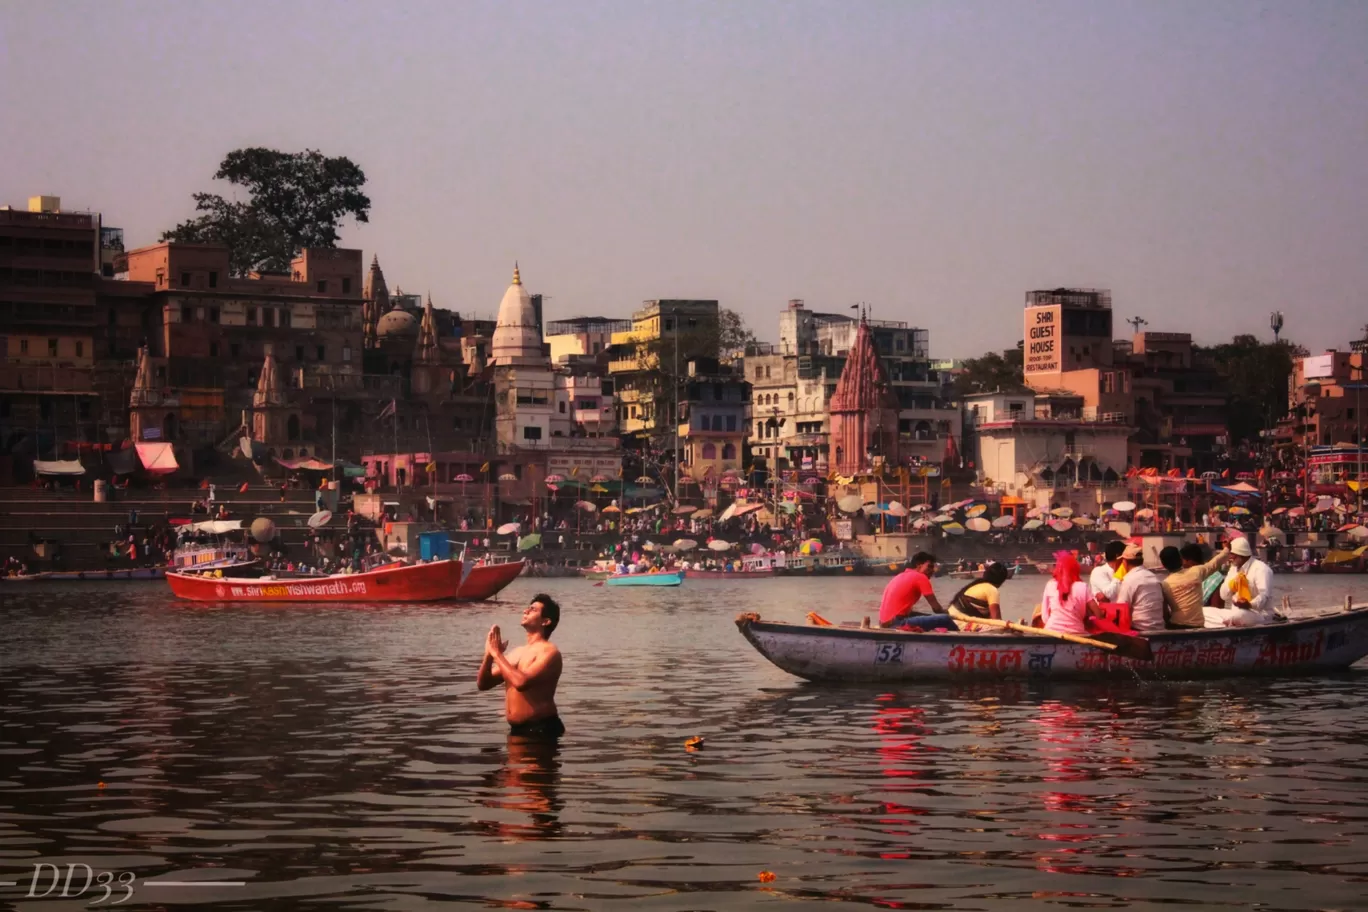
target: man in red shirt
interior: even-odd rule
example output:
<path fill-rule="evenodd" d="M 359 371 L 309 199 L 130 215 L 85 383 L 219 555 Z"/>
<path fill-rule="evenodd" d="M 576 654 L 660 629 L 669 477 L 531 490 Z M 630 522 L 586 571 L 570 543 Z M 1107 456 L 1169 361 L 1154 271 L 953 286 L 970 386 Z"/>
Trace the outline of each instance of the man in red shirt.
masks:
<path fill-rule="evenodd" d="M 926 552 L 917 552 L 909 562 L 906 569 L 887 584 L 882 596 L 879 618 L 881 628 L 898 627 L 912 615 L 914 606 L 923 596 L 936 615 L 945 613 L 934 593 L 930 577 L 935 571 L 938 562 L 934 555 Z"/>

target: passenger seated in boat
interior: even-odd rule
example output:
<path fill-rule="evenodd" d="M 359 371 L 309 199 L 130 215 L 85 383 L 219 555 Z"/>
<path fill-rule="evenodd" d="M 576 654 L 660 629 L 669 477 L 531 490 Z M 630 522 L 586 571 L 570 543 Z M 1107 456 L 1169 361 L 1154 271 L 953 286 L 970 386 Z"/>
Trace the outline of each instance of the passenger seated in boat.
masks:
<path fill-rule="evenodd" d="M 1139 545 L 1129 544 L 1122 557 L 1127 569 L 1115 598 L 1116 602 L 1123 603 L 1130 607 L 1130 623 L 1133 630 L 1140 633 L 1149 633 L 1165 630 L 1163 589 L 1157 575 L 1143 566 L 1143 551 Z"/>
<path fill-rule="evenodd" d="M 1159 556 L 1161 562 L 1170 575 L 1161 583 L 1165 604 L 1167 627 L 1175 629 L 1204 628 L 1203 598 L 1204 582 L 1211 574 L 1224 568 L 1230 559 L 1230 550 L 1223 550 L 1207 561 L 1201 544 L 1189 543 L 1180 549 L 1172 546 L 1162 549 Z"/>
<path fill-rule="evenodd" d="M 1273 573 L 1267 565 L 1252 556 L 1252 550 L 1248 538 L 1239 538 L 1230 543 L 1231 566 L 1219 591 L 1225 607 L 1204 609 L 1205 627 L 1228 627 L 1255 626 L 1274 622 Z"/>
<path fill-rule="evenodd" d="M 918 551 L 907 564 L 903 572 L 893 578 L 886 586 L 882 596 L 880 608 L 880 627 L 886 628 L 906 626 L 913 616 L 916 603 L 924 597 L 934 611 L 934 616 L 944 616 L 940 626 L 950 626 L 949 619 L 934 593 L 930 578 L 935 572 L 938 561 L 933 554 Z M 918 618 L 917 626 L 923 626 L 926 622 Z"/>
<path fill-rule="evenodd" d="M 1089 580 L 1090 595 L 1100 602 L 1110 602 L 1114 600 L 1120 585 L 1120 580 L 1115 576 L 1126 547 L 1126 542 L 1119 540 L 1108 542 L 1104 548 L 1103 559 L 1091 572 Z"/>
<path fill-rule="evenodd" d="M 1062 551 L 1055 554 L 1055 565 L 1051 579 L 1047 582 L 1042 596 L 1041 611 L 1042 626 L 1048 630 L 1082 635 L 1086 634 L 1085 620 L 1088 615 L 1101 616 L 1102 612 L 1090 596 L 1088 584 L 1081 579 L 1081 570 L 1077 560 L 1071 552 Z"/>
<path fill-rule="evenodd" d="M 503 641 L 497 625 L 490 629 L 485 645 L 485 652 L 477 676 L 477 688 L 482 692 L 501 684 L 505 686 L 505 710 L 511 736 L 532 739 L 555 739 L 565 732 L 554 698 L 563 665 L 561 653 L 549 638 L 559 622 L 560 608 L 549 595 L 536 594 L 522 614 L 521 625 L 528 635 L 526 644 L 505 654 L 507 643 Z"/>
<path fill-rule="evenodd" d="M 1010 573 L 1004 565 L 995 562 L 988 565 L 980 578 L 973 581 L 959 591 L 950 601 L 950 606 L 964 614 L 981 618 L 1001 619 L 999 588 L 1009 578 Z M 956 624 L 964 631 L 978 631 L 986 628 L 967 621 L 956 620 Z"/>

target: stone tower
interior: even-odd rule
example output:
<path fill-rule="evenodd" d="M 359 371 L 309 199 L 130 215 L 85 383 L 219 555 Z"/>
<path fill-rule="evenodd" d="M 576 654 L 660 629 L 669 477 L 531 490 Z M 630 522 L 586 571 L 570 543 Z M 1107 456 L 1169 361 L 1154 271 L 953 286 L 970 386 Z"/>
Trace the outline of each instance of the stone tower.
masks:
<path fill-rule="evenodd" d="M 154 386 L 150 355 L 147 346 L 142 346 L 139 351 L 135 381 L 130 395 L 129 436 L 134 442 L 164 439 L 161 391 Z"/>
<path fill-rule="evenodd" d="M 381 317 L 389 310 L 390 298 L 384 276 L 378 261 L 378 256 L 374 256 L 363 289 L 362 319 L 363 323 L 363 347 L 368 348 L 375 348 L 377 343 L 377 325 Z"/>
<path fill-rule="evenodd" d="M 297 411 L 290 408 L 273 353 L 268 346 L 262 369 L 253 398 L 253 438 L 273 448 L 288 443 L 297 442 L 301 436 L 300 418 Z"/>
<path fill-rule="evenodd" d="M 442 369 L 441 349 L 438 340 L 437 326 L 431 297 L 429 292 L 424 308 L 414 352 L 411 374 L 411 384 L 414 394 L 426 395 L 437 389 L 441 381 Z"/>
<path fill-rule="evenodd" d="M 830 467 L 840 474 L 849 476 L 870 472 L 879 463 L 892 465 L 900 463 L 898 440 L 898 402 L 874 343 L 866 318 L 862 313 L 855 338 L 830 403 Z"/>

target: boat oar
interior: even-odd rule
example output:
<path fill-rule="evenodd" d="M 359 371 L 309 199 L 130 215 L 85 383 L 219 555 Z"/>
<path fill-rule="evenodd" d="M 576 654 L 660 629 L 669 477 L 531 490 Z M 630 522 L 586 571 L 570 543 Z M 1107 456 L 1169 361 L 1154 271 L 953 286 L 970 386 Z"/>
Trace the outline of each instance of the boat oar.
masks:
<path fill-rule="evenodd" d="M 1149 641 L 1142 637 L 1111 633 L 1088 637 L 995 619 L 970 616 L 951 606 L 947 612 L 958 621 L 1011 630 L 1018 633 L 1045 636 L 1096 648 L 1141 661 L 1151 661 L 1153 657 Z"/>

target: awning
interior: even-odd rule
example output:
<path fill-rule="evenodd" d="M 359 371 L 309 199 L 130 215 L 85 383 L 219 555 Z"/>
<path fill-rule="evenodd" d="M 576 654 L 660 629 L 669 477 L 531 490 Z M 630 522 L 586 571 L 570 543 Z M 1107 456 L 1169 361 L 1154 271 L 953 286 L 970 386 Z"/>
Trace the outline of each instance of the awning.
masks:
<path fill-rule="evenodd" d="M 1239 485 L 1226 487 L 1213 485 L 1211 489 L 1214 493 L 1219 493 L 1234 498 L 1259 497 L 1259 492 L 1251 486 L 1242 483 Z"/>
<path fill-rule="evenodd" d="M 277 459 L 276 461 L 281 465 L 290 469 L 302 469 L 312 471 L 332 471 L 333 465 L 314 458 L 289 459 Z"/>
<path fill-rule="evenodd" d="M 191 524 L 181 527 L 178 534 L 183 535 L 195 532 L 204 532 L 212 534 L 225 534 L 229 532 L 241 530 L 242 526 L 241 520 L 212 520 Z"/>
<path fill-rule="evenodd" d="M 147 443 L 141 442 L 136 444 L 136 450 L 139 458 L 145 470 L 154 475 L 170 474 L 178 470 L 179 466 L 174 456 L 172 444 L 168 443 Z"/>
<path fill-rule="evenodd" d="M 85 474 L 85 469 L 79 460 L 69 460 L 47 461 L 35 460 L 33 464 L 36 474 L 50 476 L 77 476 Z"/>

